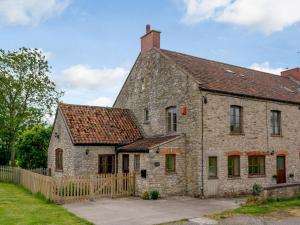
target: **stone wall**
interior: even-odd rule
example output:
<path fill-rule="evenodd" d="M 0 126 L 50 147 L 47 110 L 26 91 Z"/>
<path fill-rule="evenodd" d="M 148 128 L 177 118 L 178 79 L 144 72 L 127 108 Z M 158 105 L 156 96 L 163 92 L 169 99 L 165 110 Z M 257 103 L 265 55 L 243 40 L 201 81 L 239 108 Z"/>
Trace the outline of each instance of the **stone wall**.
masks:
<path fill-rule="evenodd" d="M 251 192 L 253 184 L 257 183 L 263 186 L 275 185 L 276 181 L 273 177 L 276 173 L 276 156 L 282 154 L 286 156 L 286 172 L 287 182 L 300 181 L 299 155 L 300 151 L 300 128 L 300 121 L 299 116 L 300 112 L 297 105 L 292 105 L 268 101 L 264 101 L 228 96 L 224 96 L 211 93 L 206 93 L 208 102 L 204 106 L 204 126 L 205 168 L 204 172 L 205 182 L 205 192 L 207 196 L 222 195 L 233 195 Z M 248 173 L 248 154 L 252 152 L 266 153 L 266 175 L 261 177 L 257 176 L 250 177 Z M 243 135 L 234 135 L 230 134 L 230 105 L 238 105 L 243 107 Z M 232 153 L 240 155 L 241 174 L 240 178 L 228 178 L 228 155 Z M 282 136 L 271 137 L 270 119 L 270 110 L 281 110 L 282 132 Z M 218 156 L 218 179 L 208 179 L 208 156 Z M 289 178 L 289 174 L 294 174 L 293 179 Z"/>
<path fill-rule="evenodd" d="M 264 188 L 263 192 L 261 193 L 261 197 L 264 199 L 270 198 L 277 199 L 285 199 L 290 198 L 295 196 L 299 196 L 300 192 L 300 183 L 293 183 L 289 184 L 286 184 L 276 185 Z"/>
<path fill-rule="evenodd" d="M 52 175 L 56 176 L 67 175 L 83 175 L 98 174 L 98 154 L 115 154 L 115 146 L 74 146 L 71 139 L 61 113 L 62 112 L 58 111 L 55 122 L 48 150 L 48 168 L 51 168 Z M 55 149 L 59 148 L 63 150 L 63 171 L 55 171 Z M 59 136 L 59 139 L 54 135 Z M 88 155 L 86 153 L 88 149 Z"/>
<path fill-rule="evenodd" d="M 136 172 L 136 194 L 140 196 L 146 191 L 158 190 L 161 197 L 172 195 L 182 195 L 186 194 L 186 177 L 185 142 L 185 137 L 180 137 L 175 140 L 162 145 L 158 147 L 152 149 L 147 153 L 129 153 L 130 172 L 134 172 L 134 154 L 140 154 L 140 170 L 147 170 L 147 177 L 142 179 L 140 171 Z M 167 173 L 165 169 L 165 154 L 169 152 L 176 153 L 176 172 L 172 173 Z M 118 156 L 119 166 L 118 164 L 119 172 L 122 172 L 122 155 L 128 153 L 119 153 Z"/>
<path fill-rule="evenodd" d="M 199 181 L 201 173 L 199 173 L 200 169 L 201 156 L 200 152 L 201 122 L 200 112 L 201 108 L 201 103 L 200 92 L 198 88 L 198 84 L 188 75 L 181 70 L 174 64 L 164 57 L 155 48 L 139 56 L 116 101 L 113 107 L 128 108 L 132 110 L 147 136 L 167 134 L 166 127 L 166 108 L 170 106 L 177 106 L 177 133 L 186 133 L 186 149 L 187 155 L 186 159 L 187 183 L 187 193 L 190 195 L 199 195 L 200 191 Z M 144 122 L 144 109 L 149 108 L 149 122 Z M 187 115 L 181 115 L 180 110 L 182 106 L 187 106 Z"/>
<path fill-rule="evenodd" d="M 51 171 L 52 175 L 56 176 L 65 175 L 73 175 L 75 174 L 74 167 L 74 162 L 73 145 L 71 139 L 64 122 L 62 115 L 62 113 L 58 110 L 55 121 L 52 134 L 49 145 L 48 150 L 48 168 L 51 168 Z M 56 171 L 55 168 L 55 150 L 59 148 L 63 150 L 63 171 Z"/>

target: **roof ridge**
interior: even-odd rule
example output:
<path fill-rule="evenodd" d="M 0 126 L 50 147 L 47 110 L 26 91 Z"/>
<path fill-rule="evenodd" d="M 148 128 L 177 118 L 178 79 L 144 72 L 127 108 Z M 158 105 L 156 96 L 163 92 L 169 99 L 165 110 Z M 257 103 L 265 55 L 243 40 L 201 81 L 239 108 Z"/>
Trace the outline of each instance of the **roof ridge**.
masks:
<path fill-rule="evenodd" d="M 62 102 L 64 103 L 60 103 L 59 106 L 60 107 L 65 105 L 67 106 L 82 107 L 94 108 L 105 109 L 118 109 L 123 110 L 130 111 L 132 110 L 126 108 L 110 107 L 102 106 L 86 105 L 82 104 L 84 105 L 77 104 L 67 103 Z"/>
<path fill-rule="evenodd" d="M 267 72 L 262 71 L 249 68 L 232 64 L 224 62 L 208 59 L 197 56 L 191 55 L 184 53 L 176 51 L 169 50 L 165 49 L 159 49 L 164 52 L 166 52 L 178 54 L 189 57 L 192 57 L 197 59 L 204 60 L 210 62 L 222 64 L 230 66 L 239 68 L 244 69 L 251 71 L 253 71 L 263 73 L 270 76 L 275 77 L 280 77 L 286 79 L 286 77 L 283 77 L 279 75 Z"/>

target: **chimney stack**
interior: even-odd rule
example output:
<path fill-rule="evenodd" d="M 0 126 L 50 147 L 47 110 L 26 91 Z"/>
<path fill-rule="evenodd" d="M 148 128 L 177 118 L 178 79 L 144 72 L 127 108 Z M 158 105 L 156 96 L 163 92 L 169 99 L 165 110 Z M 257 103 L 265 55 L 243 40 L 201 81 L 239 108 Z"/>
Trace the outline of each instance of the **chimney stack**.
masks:
<path fill-rule="evenodd" d="M 150 24 L 146 25 L 146 34 L 141 37 L 141 53 L 143 53 L 152 48 L 160 48 L 160 31 L 152 30 L 151 29 Z"/>
<path fill-rule="evenodd" d="M 281 72 L 281 76 L 284 77 L 290 77 L 299 81 L 300 81 L 300 69 L 298 66 L 297 68 L 291 69 L 284 71 Z"/>

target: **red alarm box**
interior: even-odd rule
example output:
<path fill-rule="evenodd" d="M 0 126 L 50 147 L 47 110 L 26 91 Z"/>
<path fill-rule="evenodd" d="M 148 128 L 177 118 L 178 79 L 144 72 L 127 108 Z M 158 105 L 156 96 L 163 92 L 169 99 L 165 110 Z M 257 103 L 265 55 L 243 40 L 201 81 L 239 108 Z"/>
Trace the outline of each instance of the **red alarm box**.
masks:
<path fill-rule="evenodd" d="M 181 113 L 182 115 L 186 115 L 187 113 L 187 108 L 188 107 L 185 106 L 181 107 Z"/>

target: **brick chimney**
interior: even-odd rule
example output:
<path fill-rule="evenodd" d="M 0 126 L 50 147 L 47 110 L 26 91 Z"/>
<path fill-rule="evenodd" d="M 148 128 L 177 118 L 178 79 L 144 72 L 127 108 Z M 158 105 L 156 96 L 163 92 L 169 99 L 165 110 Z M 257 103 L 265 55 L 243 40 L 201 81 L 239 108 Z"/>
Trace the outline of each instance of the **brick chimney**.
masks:
<path fill-rule="evenodd" d="M 150 25 L 146 25 L 146 34 L 141 37 L 141 52 L 143 53 L 150 49 L 154 47 L 156 48 L 160 48 L 160 31 L 152 30 L 151 29 Z"/>
<path fill-rule="evenodd" d="M 291 69 L 284 71 L 281 72 L 281 76 L 284 77 L 290 77 L 300 81 L 300 69 L 298 66 L 297 68 Z"/>

